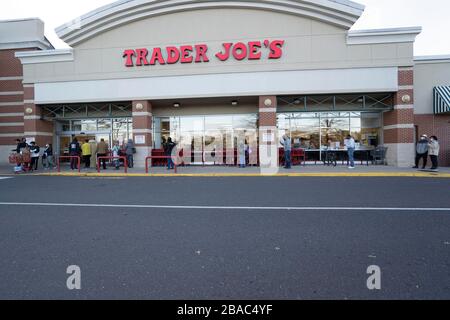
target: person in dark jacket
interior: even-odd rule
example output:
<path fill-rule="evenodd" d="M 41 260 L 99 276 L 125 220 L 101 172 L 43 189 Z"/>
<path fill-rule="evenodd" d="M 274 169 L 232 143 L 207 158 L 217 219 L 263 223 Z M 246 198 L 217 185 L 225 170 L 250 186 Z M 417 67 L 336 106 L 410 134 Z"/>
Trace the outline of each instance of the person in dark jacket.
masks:
<path fill-rule="evenodd" d="M 31 169 L 34 170 L 38 170 L 38 166 L 40 155 L 40 150 L 39 146 L 37 146 L 35 142 L 31 142 L 30 144 L 31 160 Z"/>
<path fill-rule="evenodd" d="M 125 147 L 125 151 L 128 165 L 129 168 L 133 168 L 134 167 L 134 163 L 133 154 L 134 154 L 136 149 L 135 148 L 134 143 L 132 139 L 129 139 L 128 142 Z"/>
<path fill-rule="evenodd" d="M 419 165 L 420 159 L 423 159 L 423 162 L 422 169 L 425 169 L 427 164 L 428 156 L 429 143 L 427 135 L 422 135 L 419 141 L 416 146 L 416 150 L 415 165 L 413 168 L 418 169 Z"/>
<path fill-rule="evenodd" d="M 74 157 L 77 156 L 79 157 L 81 152 L 81 148 L 78 142 L 77 138 L 74 138 L 72 142 L 70 143 L 69 148 L 69 155 Z M 78 169 L 78 160 L 75 158 L 71 158 L 70 160 L 70 164 L 71 170 L 75 170 Z"/>
<path fill-rule="evenodd" d="M 46 169 L 53 169 L 54 167 L 53 155 L 53 151 L 52 144 L 47 144 L 44 150 L 42 157 L 43 163 L 43 167 Z"/>
<path fill-rule="evenodd" d="M 18 139 L 16 140 L 17 144 L 17 146 L 15 150 L 18 154 L 20 154 L 22 150 L 23 149 L 27 147 L 27 144 L 25 138 L 21 139 Z"/>
<path fill-rule="evenodd" d="M 174 169 L 174 165 L 172 157 L 172 152 L 176 145 L 177 144 L 173 142 L 171 137 L 169 137 L 164 145 L 164 147 L 165 155 L 169 157 L 168 160 L 168 170 Z"/>

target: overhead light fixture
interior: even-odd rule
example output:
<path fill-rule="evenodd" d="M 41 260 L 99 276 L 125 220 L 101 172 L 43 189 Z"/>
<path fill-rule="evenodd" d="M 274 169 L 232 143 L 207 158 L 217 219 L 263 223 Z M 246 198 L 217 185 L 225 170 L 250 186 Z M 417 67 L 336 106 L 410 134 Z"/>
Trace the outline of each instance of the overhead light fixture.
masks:
<path fill-rule="evenodd" d="M 174 103 L 174 105 L 172 105 L 176 108 L 179 108 L 180 107 L 180 103 Z"/>
<path fill-rule="evenodd" d="M 297 98 L 297 99 L 294 100 L 294 104 L 297 105 L 299 105 L 301 102 L 301 100 Z"/>
<path fill-rule="evenodd" d="M 234 106 L 237 106 L 238 105 L 238 101 L 236 100 L 234 100 L 230 103 Z"/>

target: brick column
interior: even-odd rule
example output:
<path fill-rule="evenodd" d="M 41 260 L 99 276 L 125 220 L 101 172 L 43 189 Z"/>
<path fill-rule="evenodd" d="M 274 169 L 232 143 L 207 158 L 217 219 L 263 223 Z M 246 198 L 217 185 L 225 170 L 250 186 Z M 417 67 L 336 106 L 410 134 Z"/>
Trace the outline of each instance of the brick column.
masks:
<path fill-rule="evenodd" d="M 151 154 L 152 146 L 152 104 L 148 101 L 132 101 L 133 123 L 133 136 L 137 152 L 134 157 L 135 165 L 137 167 L 145 167 L 145 158 Z"/>
<path fill-rule="evenodd" d="M 44 120 L 42 118 L 42 110 L 40 106 L 34 104 L 34 85 L 30 84 L 24 84 L 24 135 L 27 139 L 35 141 L 38 146 L 42 147 L 49 143 L 53 143 L 53 139 L 54 125 L 52 121 Z"/>
<path fill-rule="evenodd" d="M 259 99 L 259 159 L 261 171 L 264 174 L 272 174 L 278 172 L 278 145 L 277 114 L 277 96 L 260 96 Z"/>
<path fill-rule="evenodd" d="M 394 96 L 394 110 L 384 113 L 383 117 L 384 135 L 384 145 L 388 147 L 387 156 L 388 165 L 394 165 L 400 167 L 408 167 L 413 165 L 414 161 L 415 148 L 414 139 L 414 72 L 413 67 L 402 67 L 398 69 L 398 80 L 399 90 Z"/>

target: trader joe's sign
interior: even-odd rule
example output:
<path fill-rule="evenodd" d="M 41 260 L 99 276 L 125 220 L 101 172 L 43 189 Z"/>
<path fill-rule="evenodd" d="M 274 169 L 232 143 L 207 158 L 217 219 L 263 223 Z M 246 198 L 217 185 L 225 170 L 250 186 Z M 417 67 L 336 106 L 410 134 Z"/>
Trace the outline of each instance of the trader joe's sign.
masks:
<path fill-rule="evenodd" d="M 176 46 L 168 46 L 164 48 L 156 47 L 150 50 L 145 48 L 135 49 L 128 49 L 124 51 L 123 56 L 126 67 L 144 66 L 173 64 L 180 63 L 184 64 L 195 63 L 209 63 L 211 56 L 221 61 L 225 61 L 232 59 L 239 61 L 246 60 L 280 59 L 283 53 L 284 40 L 265 40 L 263 41 L 253 41 L 246 43 L 242 42 L 232 43 L 228 42 L 222 44 L 222 48 L 219 52 L 213 53 L 208 52 L 208 45 L 204 44 Z"/>

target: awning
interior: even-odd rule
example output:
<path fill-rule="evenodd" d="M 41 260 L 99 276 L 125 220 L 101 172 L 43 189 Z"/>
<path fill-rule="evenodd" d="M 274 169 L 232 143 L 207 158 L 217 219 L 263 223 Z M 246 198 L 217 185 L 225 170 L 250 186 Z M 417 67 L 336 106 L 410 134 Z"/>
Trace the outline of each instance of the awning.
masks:
<path fill-rule="evenodd" d="M 434 88 L 434 113 L 437 114 L 447 113 L 450 112 L 450 86 L 438 86 Z"/>

